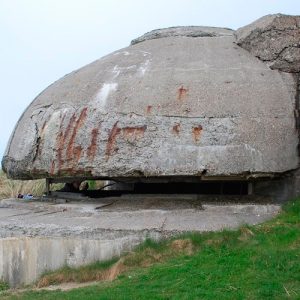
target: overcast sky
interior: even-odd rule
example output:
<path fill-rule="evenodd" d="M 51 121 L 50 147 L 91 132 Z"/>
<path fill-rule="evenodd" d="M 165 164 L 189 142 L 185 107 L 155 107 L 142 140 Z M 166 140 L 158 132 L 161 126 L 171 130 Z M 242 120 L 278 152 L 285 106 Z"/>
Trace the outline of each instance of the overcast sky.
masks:
<path fill-rule="evenodd" d="M 2 157 L 9 137 L 19 117 L 35 96 L 53 82 L 68 73 L 115 50 L 128 46 L 131 40 L 153 29 L 181 25 L 200 25 L 226 27 L 236 29 L 249 23 L 266 14 L 280 13 L 300 15 L 300 0 L 154 0 L 0 0 L 0 80 L 1 84 L 0 95 L 0 157 Z"/>

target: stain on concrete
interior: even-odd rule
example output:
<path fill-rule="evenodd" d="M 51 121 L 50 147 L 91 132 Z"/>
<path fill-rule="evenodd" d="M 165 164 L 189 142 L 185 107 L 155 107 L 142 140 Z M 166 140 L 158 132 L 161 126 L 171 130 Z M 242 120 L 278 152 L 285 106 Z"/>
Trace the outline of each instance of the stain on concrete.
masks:
<path fill-rule="evenodd" d="M 183 87 L 182 85 L 178 90 L 177 95 L 177 99 L 180 100 L 185 100 L 186 96 L 187 98 L 188 89 Z"/>
<path fill-rule="evenodd" d="M 180 123 L 176 123 L 172 128 L 172 132 L 176 135 L 178 136 L 180 132 L 181 126 L 181 124 Z"/>
<path fill-rule="evenodd" d="M 197 126 L 192 128 L 193 139 L 195 143 L 199 142 L 201 135 L 203 129 L 201 125 L 199 125 Z"/>
<path fill-rule="evenodd" d="M 106 159 L 108 160 L 111 155 L 115 152 L 117 152 L 118 148 L 116 146 L 116 142 L 117 136 L 121 133 L 121 129 L 118 126 L 118 120 L 113 126 L 109 134 L 109 136 L 107 141 L 106 150 L 105 155 L 106 153 Z"/>
<path fill-rule="evenodd" d="M 91 142 L 88 148 L 87 149 L 87 154 L 90 160 L 93 160 L 95 157 L 97 149 L 97 140 L 99 133 L 99 128 L 94 128 L 91 133 Z"/>

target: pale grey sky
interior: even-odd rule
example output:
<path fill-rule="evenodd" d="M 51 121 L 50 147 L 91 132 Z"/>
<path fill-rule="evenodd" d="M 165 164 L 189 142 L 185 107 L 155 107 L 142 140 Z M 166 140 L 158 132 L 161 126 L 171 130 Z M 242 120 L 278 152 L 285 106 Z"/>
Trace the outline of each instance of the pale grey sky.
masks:
<path fill-rule="evenodd" d="M 3 155 L 7 141 L 19 117 L 35 96 L 50 84 L 64 75 L 117 49 L 128 46 L 131 40 L 148 31 L 159 28 L 181 25 L 201 25 L 227 27 L 235 29 L 249 23 L 266 14 L 281 13 L 296 15 L 300 15 L 300 0 L 151 0 L 0 0 L 0 80 L 1 84 L 0 95 L 0 158 Z"/>

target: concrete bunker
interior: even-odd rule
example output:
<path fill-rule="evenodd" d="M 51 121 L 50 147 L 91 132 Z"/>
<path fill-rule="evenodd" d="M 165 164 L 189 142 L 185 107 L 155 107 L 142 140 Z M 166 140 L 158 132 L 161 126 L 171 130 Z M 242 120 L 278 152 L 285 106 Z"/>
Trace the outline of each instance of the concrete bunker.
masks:
<path fill-rule="evenodd" d="M 246 194 L 266 195 L 282 200 L 299 194 L 299 126 L 300 16 L 279 15 L 266 16 L 236 31 L 223 28 L 192 26 L 154 30 L 133 41 L 129 47 L 119 50 L 67 75 L 55 82 L 34 99 L 22 115 L 12 134 L 2 161 L 2 167 L 9 177 L 17 179 L 47 178 L 48 183 L 78 179 L 97 179 L 120 182 L 118 187 L 133 192 L 179 192 Z"/>

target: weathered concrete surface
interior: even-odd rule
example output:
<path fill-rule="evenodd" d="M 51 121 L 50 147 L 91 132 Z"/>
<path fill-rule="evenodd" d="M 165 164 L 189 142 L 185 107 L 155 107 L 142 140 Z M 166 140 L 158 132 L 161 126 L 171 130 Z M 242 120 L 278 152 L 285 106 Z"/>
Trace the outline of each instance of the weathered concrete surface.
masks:
<path fill-rule="evenodd" d="M 45 272 L 56 270 L 64 266 L 78 267 L 84 265 L 97 261 L 104 261 L 119 256 L 125 251 L 129 251 L 144 240 L 144 237 L 140 237 L 137 235 L 129 235 L 111 240 L 85 239 L 70 237 L 63 238 L 47 237 L 13 237 L 0 239 L 0 270 L 1 278 L 8 282 L 11 287 L 15 287 L 32 283 Z"/>
<path fill-rule="evenodd" d="M 231 31 L 226 29 L 213 29 L 214 34 L 208 31 L 207 36 L 191 37 L 195 28 L 195 36 L 201 36 L 198 28 L 189 27 L 186 31 L 182 27 L 159 31 L 161 38 L 143 38 L 144 41 L 106 56 L 58 80 L 39 95 L 27 109 L 19 121 L 8 145 L 2 164 L 8 175 L 13 178 L 64 177 L 100 177 L 105 178 L 175 176 L 222 176 L 281 173 L 298 168 L 297 146 L 298 142 L 294 113 L 296 89 L 292 75 L 272 70 L 265 64 L 237 45 Z"/>
<path fill-rule="evenodd" d="M 74 202 L 63 204 L 36 201 L 30 202 L 11 199 L 1 201 L 0 206 L 0 277 L 14 286 L 31 283 L 40 275 L 47 270 L 53 270 L 66 265 L 77 266 L 100 260 L 106 260 L 128 251 L 148 237 L 157 239 L 188 231 L 212 231 L 227 228 L 235 228 L 244 224 L 256 224 L 272 217 L 280 210 L 280 206 L 273 204 L 246 204 L 230 203 L 221 205 L 216 202 L 206 202 L 204 197 L 201 201 L 194 195 L 167 195 L 161 196 L 155 195 L 141 196 L 135 195 L 116 198 L 108 198 L 89 203 L 83 202 Z"/>
<path fill-rule="evenodd" d="M 262 18 L 248 25 L 237 30 L 235 33 L 237 40 L 237 44 L 261 60 L 271 68 L 285 72 L 294 73 L 294 80 L 286 81 L 286 85 L 295 85 L 292 89 L 296 91 L 295 96 L 295 127 L 298 132 L 298 141 L 300 141 L 300 64 L 300 16 L 291 16 L 279 14 L 262 17 Z M 299 195 L 299 180 L 297 174 L 294 179 L 294 183 L 290 185 L 294 191 L 289 195 L 292 196 Z M 300 153 L 300 143 L 298 146 L 298 153 Z M 291 182 L 289 179 L 285 184 Z"/>
<path fill-rule="evenodd" d="M 193 38 L 202 37 L 215 37 L 228 36 L 232 36 L 234 31 L 230 29 L 226 28 L 209 27 L 201 26 L 180 26 L 178 27 L 169 27 L 169 28 L 153 30 L 149 32 L 138 38 L 131 41 L 131 45 L 133 45 L 147 40 L 163 38 L 172 37 L 195 37 Z"/>
<path fill-rule="evenodd" d="M 300 16 L 291 16 L 279 14 L 271 15 L 263 17 L 252 23 L 246 26 L 241 28 L 236 31 L 237 43 L 239 45 L 250 52 L 257 57 L 268 64 L 270 68 L 280 70 L 286 72 L 300 72 Z"/>

